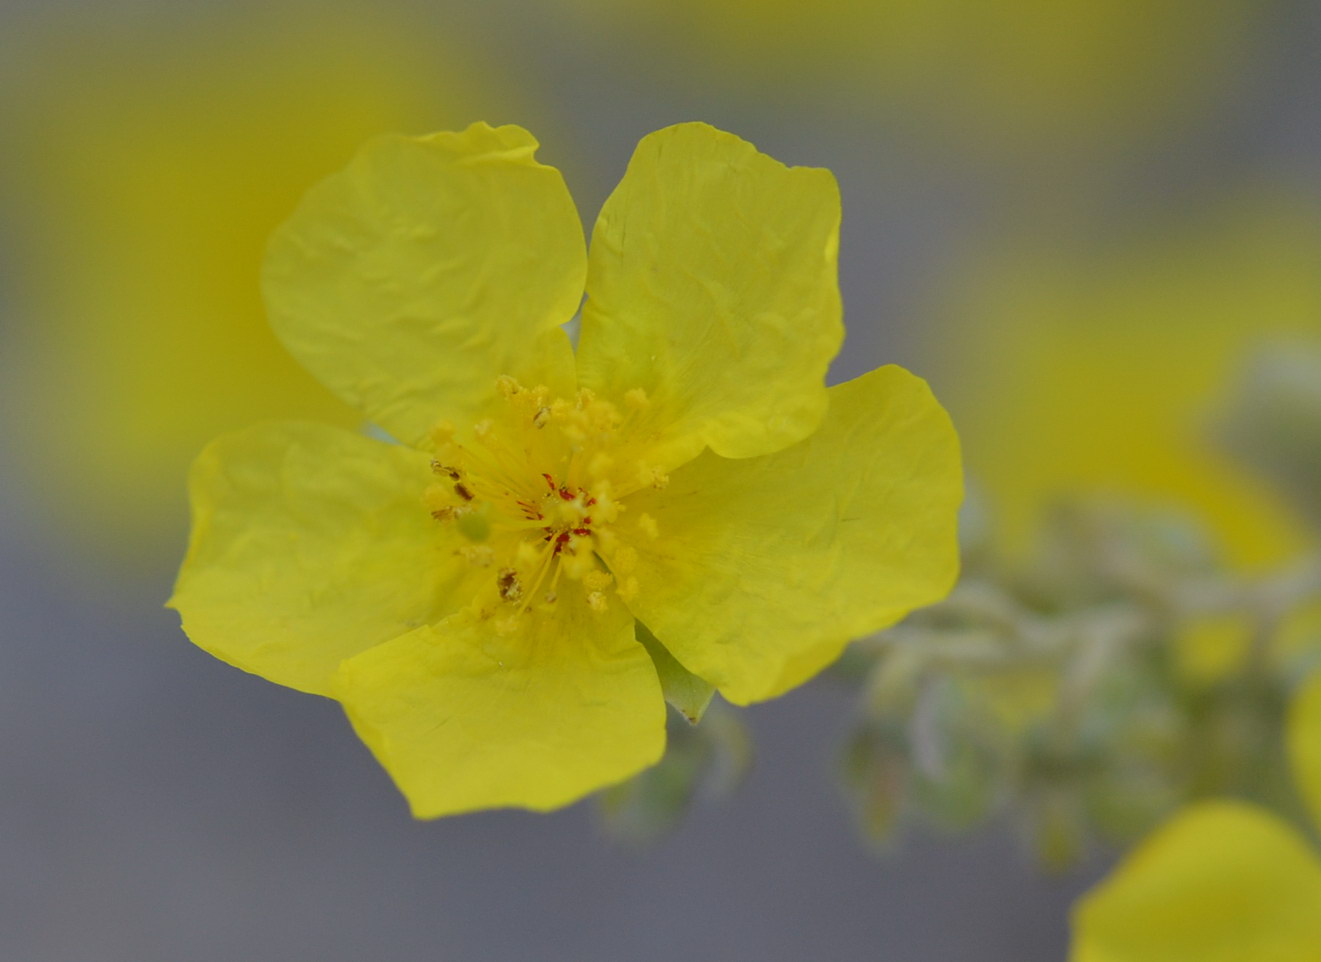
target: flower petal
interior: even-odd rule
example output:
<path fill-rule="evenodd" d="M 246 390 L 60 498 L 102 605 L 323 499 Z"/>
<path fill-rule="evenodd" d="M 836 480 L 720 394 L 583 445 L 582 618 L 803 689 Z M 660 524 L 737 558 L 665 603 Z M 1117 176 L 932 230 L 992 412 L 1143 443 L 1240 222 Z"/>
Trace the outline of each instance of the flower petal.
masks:
<path fill-rule="evenodd" d="M 817 426 L 826 406 L 824 375 L 843 335 L 837 277 L 839 195 L 832 173 L 824 169 L 788 168 L 738 138 L 700 123 L 665 128 L 642 139 L 618 188 L 605 203 L 593 233 L 578 359 L 581 384 L 614 399 L 640 387 L 651 400 L 642 428 L 663 448 L 655 456 L 668 468 L 692 458 L 706 445 L 727 458 L 769 454 L 803 438 Z"/>
<path fill-rule="evenodd" d="M 477 612 L 465 611 L 436 626 L 419 629 L 347 661 L 341 669 L 339 695 L 356 730 L 407 797 L 415 817 L 426 818 L 505 805 L 546 811 L 568 804 L 590 792 L 623 779 L 658 760 L 664 749 L 665 708 L 654 666 L 633 632 L 633 620 L 617 602 L 605 613 L 594 613 L 572 584 L 563 589 L 555 609 L 522 616 L 522 624 L 513 634 L 501 634 Z"/>
<path fill-rule="evenodd" d="M 295 357 L 324 383 L 403 442 L 417 442 L 441 418 L 463 427 L 482 416 L 500 374 L 536 379 L 545 354 L 562 383 L 544 382 L 562 394 L 573 390 L 570 344 L 558 326 L 570 320 L 582 297 L 586 256 L 579 218 L 558 170 L 535 162 L 536 139 L 516 126 L 493 128 L 479 122 L 462 133 L 442 133 L 420 138 L 388 136 L 367 144 L 346 169 L 315 186 L 270 242 L 264 269 L 264 290 L 273 328 Z"/>
<path fill-rule="evenodd" d="M 676 472 L 666 489 L 641 492 L 627 499 L 628 517 L 647 515 L 656 522 L 654 539 L 641 534 L 604 555 L 621 582 L 635 575 L 638 589 L 629 606 L 686 668 L 716 685 L 727 699 L 740 704 L 772 697 L 802 682 L 833 660 L 850 640 L 893 623 L 914 608 L 947 594 L 957 574 L 956 514 L 962 492 L 957 438 L 947 416 L 922 380 L 897 367 L 885 367 L 830 390 L 830 408 L 817 434 L 788 449 L 756 460 L 732 461 L 708 453 Z"/>
<path fill-rule="evenodd" d="M 169 606 L 178 610 L 190 640 L 223 660 L 274 682 L 325 695 L 341 660 L 451 612 L 474 571 L 454 558 L 453 531 L 431 522 L 421 497 L 431 478 L 427 457 L 415 451 L 314 423 L 267 424 L 221 438 L 207 447 L 195 462 L 189 483 L 194 516 L 192 539 Z"/>
<path fill-rule="evenodd" d="M 1294 698 L 1289 713 L 1287 731 L 1287 745 L 1295 780 L 1317 826 L 1321 830 L 1321 671 L 1317 671 Z"/>
<path fill-rule="evenodd" d="M 1321 866 L 1303 839 L 1285 823 L 1255 806 L 1234 802 L 1210 802 L 1189 808 L 1159 829 L 1078 905 L 1074 917 L 1074 962 L 1170 962 L 1175 959 L 1202 962 L 1241 962 L 1248 959 L 1275 962 L 1316 962 L 1321 941 Z"/>

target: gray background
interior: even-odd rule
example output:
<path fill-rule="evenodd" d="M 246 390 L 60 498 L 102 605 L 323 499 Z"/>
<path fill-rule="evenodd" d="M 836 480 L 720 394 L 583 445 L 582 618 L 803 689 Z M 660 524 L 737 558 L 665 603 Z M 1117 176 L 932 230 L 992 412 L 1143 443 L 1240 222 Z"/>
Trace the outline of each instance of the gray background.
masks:
<path fill-rule="evenodd" d="M 24 453 L 6 442 L 0 458 L 0 958 L 22 962 L 287 959 L 598 960 L 749 959 L 1052 960 L 1066 953 L 1068 905 L 1102 871 L 1107 855 L 1067 878 L 1045 876 L 1027 862 L 1008 823 L 970 838 L 912 837 L 894 854 L 870 854 L 854 833 L 830 768 L 850 713 L 848 694 L 825 680 L 747 713 L 757 742 L 757 768 L 734 798 L 700 805 L 674 834 L 642 853 L 621 849 L 600 836 L 589 804 L 548 816 L 501 812 L 417 824 L 331 702 L 276 687 L 230 668 L 189 645 L 162 604 L 183 548 L 184 522 L 173 504 L 173 534 L 138 568 L 114 567 L 41 521 L 50 511 L 16 469 Z M 1079 247 L 1162 209 L 1195 208 L 1236 182 L 1265 175 L 1312 176 L 1321 143 L 1316 5 L 1268 4 L 1243 63 L 1226 64 L 1214 108 L 1106 156 L 981 155 L 910 136 L 914 123 L 869 110 L 857 88 L 706 84 L 684 67 L 682 48 L 639 59 L 627 42 L 590 32 L 544 5 L 501 1 L 479 9 L 428 8 L 428 29 L 464 32 L 479 53 L 485 44 L 556 112 L 555 143 L 574 143 L 577 165 L 568 177 L 588 223 L 640 134 L 679 119 L 704 119 L 745 136 L 784 161 L 830 166 L 840 179 L 846 210 L 840 268 L 851 337 L 832 377 L 844 378 L 891 359 L 923 368 L 924 309 L 952 264 L 1010 231 L 1041 230 Z M 2 292 L 20 283 L 22 235 L 0 233 L 3 364 L 21 366 L 18 314 Z M 81 29 L 88 5 L 0 5 L 0 32 L 13 42 L 36 24 Z M 164 14 L 150 3 L 105 4 L 97 13 L 152 25 Z M 22 84 L 24 77 L 0 69 L 0 82 Z"/>

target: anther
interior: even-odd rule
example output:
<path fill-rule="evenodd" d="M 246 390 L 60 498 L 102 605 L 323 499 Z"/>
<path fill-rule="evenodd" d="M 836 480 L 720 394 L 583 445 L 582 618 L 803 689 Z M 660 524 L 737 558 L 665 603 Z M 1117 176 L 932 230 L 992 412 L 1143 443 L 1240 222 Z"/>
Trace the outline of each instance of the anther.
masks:
<path fill-rule="evenodd" d="M 637 524 L 638 528 L 651 538 L 657 538 L 659 533 L 656 521 L 648 513 L 643 513 L 637 517 Z"/>
<path fill-rule="evenodd" d="M 430 437 L 434 447 L 439 448 L 451 442 L 455 429 L 453 423 L 446 420 L 437 423 L 431 430 Z"/>
<path fill-rule="evenodd" d="M 516 571 L 512 568 L 502 568 L 498 575 L 497 582 L 501 598 L 508 602 L 514 602 L 522 598 L 523 590 Z"/>
<path fill-rule="evenodd" d="M 658 490 L 665 488 L 668 484 L 670 479 L 659 467 L 639 462 L 638 467 L 638 478 L 641 484 L 652 487 Z"/>
<path fill-rule="evenodd" d="M 489 545 L 465 545 L 456 549 L 456 553 L 474 567 L 490 567 L 494 561 L 494 551 Z"/>
<path fill-rule="evenodd" d="M 583 577 L 583 581 L 584 587 L 590 591 L 602 591 L 609 586 L 614 578 L 608 573 L 598 568 L 586 573 Z"/>

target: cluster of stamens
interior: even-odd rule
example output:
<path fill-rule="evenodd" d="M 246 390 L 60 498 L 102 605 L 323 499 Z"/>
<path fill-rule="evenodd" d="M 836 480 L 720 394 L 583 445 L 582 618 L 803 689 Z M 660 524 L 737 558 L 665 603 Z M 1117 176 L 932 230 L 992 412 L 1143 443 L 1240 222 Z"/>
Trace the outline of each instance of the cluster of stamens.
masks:
<path fill-rule="evenodd" d="M 553 399 L 545 387 L 529 389 L 504 376 L 496 384 L 507 405 L 496 417 L 479 422 L 460 440 L 451 424 L 440 424 L 433 432 L 435 483 L 426 491 L 426 503 L 434 520 L 453 525 L 463 537 L 457 553 L 475 567 L 493 569 L 491 604 L 486 610 L 500 629 L 513 630 L 523 613 L 556 603 L 562 576 L 581 583 L 588 605 L 598 612 L 608 609 L 607 589 L 613 584 L 617 595 L 626 602 L 637 592 L 636 551 L 618 543 L 615 523 L 625 509 L 619 499 L 644 486 L 663 487 L 669 479 L 655 466 L 619 458 L 630 422 L 649 404 L 643 391 L 625 394 L 626 414 L 584 389 L 573 400 Z M 646 514 L 638 515 L 635 526 L 645 537 L 657 537 L 656 522 Z M 612 556 L 613 573 L 605 569 L 602 554 Z"/>

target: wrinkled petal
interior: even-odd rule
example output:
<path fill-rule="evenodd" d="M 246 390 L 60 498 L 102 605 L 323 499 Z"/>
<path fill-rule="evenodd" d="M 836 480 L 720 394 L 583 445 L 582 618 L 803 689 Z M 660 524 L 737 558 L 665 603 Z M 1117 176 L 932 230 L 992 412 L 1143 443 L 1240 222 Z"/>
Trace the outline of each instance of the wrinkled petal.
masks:
<path fill-rule="evenodd" d="M 630 607 L 687 669 L 714 683 L 729 700 L 740 704 L 772 697 L 802 682 L 833 660 L 850 640 L 893 623 L 914 608 L 937 600 L 949 591 L 957 574 L 956 513 L 962 494 L 958 441 L 948 418 L 923 381 L 897 367 L 885 367 L 830 390 L 830 408 L 819 430 L 807 440 L 774 455 L 734 462 L 708 452 L 676 472 L 667 488 L 637 493 L 628 500 L 628 517 L 647 515 L 656 521 L 656 538 L 640 531 L 605 557 L 620 580 L 638 579 Z"/>
<path fill-rule="evenodd" d="M 1290 709 L 1287 730 L 1287 745 L 1295 780 L 1303 799 L 1308 805 L 1316 825 L 1321 831 L 1321 672 L 1316 672 L 1295 697 Z"/>
<path fill-rule="evenodd" d="M 705 444 L 726 458 L 768 454 L 804 437 L 817 426 L 826 406 L 824 374 L 843 337 L 836 267 L 840 202 L 834 177 L 827 169 L 787 168 L 740 139 L 701 123 L 669 127 L 642 139 L 621 182 L 604 206 L 592 236 L 578 360 L 581 383 L 612 399 L 641 388 L 652 401 L 638 430 L 657 446 L 656 460 L 670 468 L 696 455 Z"/>
<path fill-rule="evenodd" d="M 273 328 L 295 357 L 325 384 L 399 439 L 412 444 L 443 418 L 462 428 L 480 418 L 493 398 L 495 378 L 506 373 L 568 393 L 574 384 L 570 345 L 559 326 L 571 319 L 581 299 L 586 268 L 581 223 L 559 172 L 534 160 L 537 141 L 519 127 L 478 124 L 461 133 L 440 133 L 420 138 L 388 136 L 367 144 L 347 168 L 312 189 L 291 218 L 272 236 L 262 282 Z"/>
<path fill-rule="evenodd" d="M 457 609 L 473 571 L 454 557 L 453 534 L 430 519 L 421 497 L 431 478 L 428 460 L 419 453 L 324 425 L 280 422 L 219 438 L 204 450 L 195 463 L 190 478 L 193 523 L 191 542 L 169 605 L 180 612 L 184 629 L 193 642 L 230 664 L 288 686 L 327 695 L 340 661 Z"/>
<path fill-rule="evenodd" d="M 1088 894 L 1075 910 L 1073 962 L 1313 962 L 1321 957 L 1321 865 L 1304 840 L 1285 823 L 1253 805 L 1214 801 L 1186 809 L 1139 846 L 1105 882 Z"/>
<path fill-rule="evenodd" d="M 565 805 L 592 791 L 621 780 L 658 760 L 664 749 L 664 703 L 651 659 L 633 635 L 633 620 L 617 602 L 606 613 L 591 612 L 580 592 L 566 587 L 553 610 L 525 613 L 513 634 L 500 634 L 490 619 L 468 610 L 435 626 L 419 629 L 347 661 L 341 670 L 339 695 L 357 732 L 389 772 L 419 819 L 504 805 L 546 811 Z"/>

